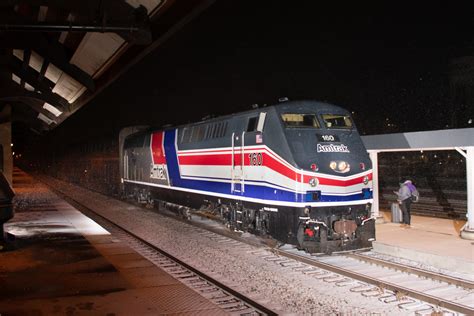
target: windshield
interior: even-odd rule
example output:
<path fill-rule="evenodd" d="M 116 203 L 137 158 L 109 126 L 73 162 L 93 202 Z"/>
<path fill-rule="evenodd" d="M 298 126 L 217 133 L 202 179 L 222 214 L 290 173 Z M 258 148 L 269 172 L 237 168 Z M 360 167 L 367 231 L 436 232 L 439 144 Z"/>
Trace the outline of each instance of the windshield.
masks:
<path fill-rule="evenodd" d="M 287 113 L 281 115 L 283 121 L 286 127 L 303 127 L 320 128 L 319 122 L 314 114 L 303 114 Z"/>
<path fill-rule="evenodd" d="M 324 123 L 327 128 L 337 128 L 348 129 L 352 128 L 353 124 L 351 119 L 350 116 L 346 115 L 332 114 L 324 114 L 320 115 L 322 116 Z"/>

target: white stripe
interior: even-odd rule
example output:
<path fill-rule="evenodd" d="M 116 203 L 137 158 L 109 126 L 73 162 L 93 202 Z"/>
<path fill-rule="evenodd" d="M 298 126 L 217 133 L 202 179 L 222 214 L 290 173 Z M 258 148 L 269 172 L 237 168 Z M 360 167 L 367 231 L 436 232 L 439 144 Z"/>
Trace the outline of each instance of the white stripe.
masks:
<path fill-rule="evenodd" d="M 341 181 L 345 181 L 364 176 L 373 173 L 371 169 L 364 171 L 360 173 L 345 177 L 346 176 L 341 176 L 325 174 L 296 168 L 274 152 L 270 148 L 265 145 L 255 145 L 251 146 L 245 146 L 244 153 L 256 152 L 266 152 L 267 154 L 293 171 L 301 174 L 328 179 Z M 228 147 L 223 147 L 223 148 L 183 150 L 177 152 L 178 156 L 190 156 L 213 155 L 225 155 L 232 154 L 232 148 Z M 235 151 L 235 154 L 239 154 L 241 153 L 240 149 Z M 251 150 L 254 148 L 258 148 L 258 150 Z"/>
<path fill-rule="evenodd" d="M 345 196 L 357 193 L 361 193 L 362 189 L 371 187 L 371 182 L 366 185 L 360 183 L 349 186 L 319 185 L 315 187 L 311 187 L 308 183 L 303 183 L 289 178 L 267 167 L 251 166 L 245 167 L 245 181 L 264 181 L 267 183 L 256 183 L 256 185 L 273 187 L 274 188 L 283 188 L 293 192 L 304 193 L 316 190 L 322 191 L 324 194 Z M 207 180 L 215 182 L 220 182 L 231 183 L 231 166 L 222 166 L 182 165 L 180 169 L 183 178 L 199 180 Z"/>
<path fill-rule="evenodd" d="M 321 191 L 322 195 L 344 196 L 348 196 L 356 194 L 362 194 L 362 185 L 354 185 L 354 190 L 345 192 L 341 190 L 337 191 L 330 191 L 325 189 L 334 189 L 333 187 L 321 186 L 303 191 L 299 190 L 294 190 L 281 187 L 269 183 L 259 182 L 255 182 L 250 180 L 246 180 L 245 185 L 253 185 L 257 186 L 273 188 L 274 189 L 290 191 L 292 193 L 306 194 L 308 190 L 309 191 Z M 231 179 L 217 179 L 187 176 L 184 176 L 181 178 L 189 180 L 206 181 L 224 183 L 232 183 Z M 241 183 L 237 181 L 233 183 Z M 361 187 L 357 189 L 355 186 Z M 338 187 L 335 188 L 338 189 Z"/>
<path fill-rule="evenodd" d="M 282 206 L 295 207 L 302 207 L 309 206 L 314 207 L 337 206 L 361 205 L 373 202 L 373 199 L 369 199 L 353 201 L 331 202 L 289 202 L 269 200 L 252 198 L 247 197 L 235 196 L 227 194 L 223 194 L 207 191 L 197 190 L 178 187 L 169 187 L 165 185 L 161 185 L 157 184 L 130 180 L 124 179 L 124 182 L 126 182 L 144 185 L 151 186 L 179 191 L 194 193 L 199 194 L 219 197 L 256 203 L 268 205 Z"/>

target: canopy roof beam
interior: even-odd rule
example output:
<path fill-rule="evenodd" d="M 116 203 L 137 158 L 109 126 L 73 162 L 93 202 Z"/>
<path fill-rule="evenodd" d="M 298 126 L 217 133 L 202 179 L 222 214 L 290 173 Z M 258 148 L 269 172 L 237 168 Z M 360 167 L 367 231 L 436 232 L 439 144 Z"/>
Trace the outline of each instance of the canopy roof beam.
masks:
<path fill-rule="evenodd" d="M 466 128 L 464 129 L 455 129 L 408 133 L 391 134 L 363 136 L 362 139 L 374 165 L 373 178 L 373 182 L 374 200 L 378 199 L 373 205 L 373 212 L 374 216 L 378 216 L 379 212 L 379 203 L 378 198 L 379 194 L 378 181 L 378 167 L 377 156 L 379 152 L 389 152 L 418 151 L 455 150 L 465 157 L 466 161 L 467 203 L 467 223 L 462 229 L 461 236 L 466 239 L 474 240 L 474 128 Z"/>
<path fill-rule="evenodd" d="M 63 46 L 58 42 L 47 41 L 43 34 L 38 34 L 34 35 L 20 33 L 22 34 L 5 34 L 4 36 L 0 36 L 0 47 L 14 47 L 17 49 L 24 49 L 26 51 L 30 49 L 36 52 L 55 66 L 73 78 L 91 91 L 95 91 L 95 83 L 92 77 L 81 69 L 69 62 L 70 57 L 68 57 Z"/>
<path fill-rule="evenodd" d="M 68 111 L 70 106 L 67 100 L 57 94 L 52 92 L 53 84 L 48 80 L 38 81 L 38 73 L 30 68 L 25 70 L 20 67 L 13 65 L 15 62 L 12 65 L 12 70 L 16 75 L 29 84 L 34 87 L 37 92 L 33 93 L 26 91 L 23 93 L 28 97 L 38 99 L 49 99 L 45 101 L 56 107 L 62 111 Z"/>

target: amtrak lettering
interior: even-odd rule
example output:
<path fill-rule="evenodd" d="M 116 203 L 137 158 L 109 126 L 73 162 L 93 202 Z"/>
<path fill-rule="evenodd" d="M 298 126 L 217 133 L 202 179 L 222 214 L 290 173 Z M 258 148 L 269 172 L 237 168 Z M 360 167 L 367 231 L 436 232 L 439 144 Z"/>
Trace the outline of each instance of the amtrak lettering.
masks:
<path fill-rule="evenodd" d="M 339 152 L 350 153 L 350 152 L 347 146 L 343 144 L 339 145 L 330 144 L 326 145 L 318 144 L 317 147 L 317 152 Z"/>

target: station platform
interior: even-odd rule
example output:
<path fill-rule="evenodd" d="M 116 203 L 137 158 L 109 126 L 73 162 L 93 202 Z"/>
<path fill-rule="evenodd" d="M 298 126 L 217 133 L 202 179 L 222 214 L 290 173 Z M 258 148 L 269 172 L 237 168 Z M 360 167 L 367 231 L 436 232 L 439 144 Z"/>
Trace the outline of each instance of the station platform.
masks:
<path fill-rule="evenodd" d="M 5 224 L 5 231 L 11 236 L 6 248 L 0 252 L 0 315 L 96 315 L 156 315 L 169 314 L 192 315 L 226 315 L 226 312 L 193 290 L 189 288 L 147 260 L 88 218 L 22 171 L 15 169 L 13 184 L 16 195 L 14 200 L 15 212 L 14 218 Z"/>
<path fill-rule="evenodd" d="M 5 230 L 16 237 L 11 243 L 10 250 L 0 251 L 0 315 L 98 314 L 103 315 L 158 315 L 162 314 L 205 315 L 225 315 L 224 311 L 194 291 L 188 288 L 140 255 L 54 194 L 48 188 L 16 168 L 14 172 L 15 206 L 15 217 L 5 224 Z M 399 223 L 392 223 L 390 212 L 381 212 L 385 223 L 377 224 L 374 248 L 376 252 L 398 258 L 419 262 L 425 265 L 461 274 L 463 278 L 474 279 L 474 242 L 459 238 L 459 231 L 465 222 L 418 216 L 412 216 L 412 229 L 401 228 Z"/>
<path fill-rule="evenodd" d="M 455 273 L 464 274 L 464 277 L 474 280 L 474 241 L 462 239 L 459 234 L 461 229 L 467 221 L 436 218 L 412 215 L 411 218 L 411 228 L 402 228 L 399 223 L 391 223 L 391 214 L 388 210 L 379 212 L 383 217 L 383 223 L 376 224 L 376 240 L 373 244 L 373 247 L 376 252 L 404 259 L 415 261 L 425 265 Z"/>

